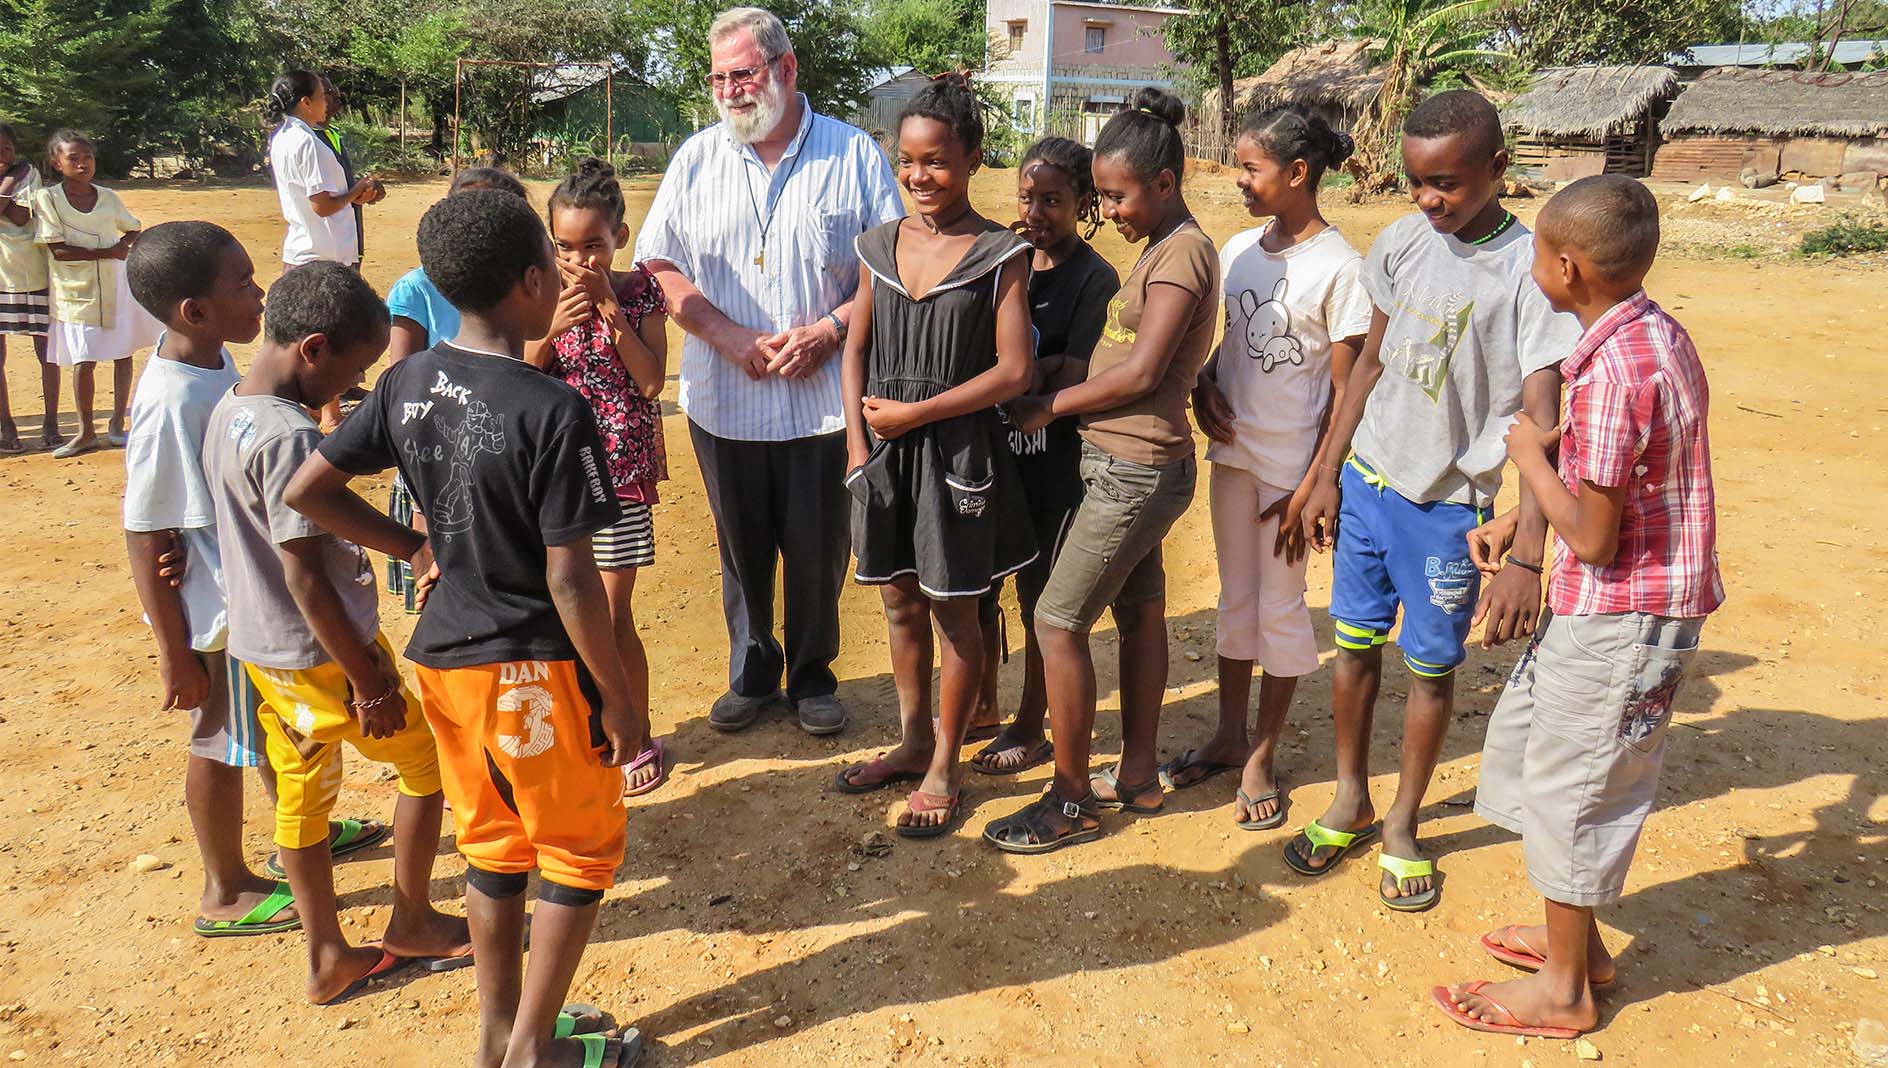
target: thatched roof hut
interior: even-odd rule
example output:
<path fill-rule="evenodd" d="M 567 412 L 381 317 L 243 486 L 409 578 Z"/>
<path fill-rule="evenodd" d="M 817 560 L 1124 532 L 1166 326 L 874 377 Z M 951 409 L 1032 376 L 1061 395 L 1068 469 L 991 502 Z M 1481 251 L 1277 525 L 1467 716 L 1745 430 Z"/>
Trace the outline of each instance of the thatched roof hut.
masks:
<path fill-rule="evenodd" d="M 1775 137 L 1810 136 L 1837 138 L 1888 136 L 1888 72 L 1815 74 L 1795 71 L 1753 70 L 1724 67 L 1707 71 L 1678 97 L 1662 126 L 1666 133 L 1759 134 Z"/>
<path fill-rule="evenodd" d="M 1635 128 L 1643 117 L 1678 93 L 1678 73 L 1666 66 L 1576 66 L 1543 69 L 1534 75 L 1529 88 L 1502 110 L 1504 126 L 1524 134 L 1562 138 L 1577 137 L 1595 141 Z"/>
<path fill-rule="evenodd" d="M 1336 128 L 1346 130 L 1381 89 L 1384 75 L 1371 63 L 1371 52 L 1384 46 L 1380 40 L 1331 40 L 1298 48 L 1283 55 L 1262 74 L 1234 81 L 1235 112 L 1242 114 L 1273 107 L 1295 105 L 1321 115 Z M 1208 90 L 1201 109 L 1210 115 L 1218 106 L 1218 90 Z"/>
<path fill-rule="evenodd" d="M 1575 66 L 1543 69 L 1534 75 L 1529 89 L 1502 109 L 1503 124 L 1516 134 L 1515 163 L 1554 179 L 1568 179 L 1603 173 L 1620 173 L 1642 178 L 1650 171 L 1657 140 L 1657 120 L 1678 90 L 1677 72 L 1664 66 Z"/>
<path fill-rule="evenodd" d="M 1862 176 L 1888 173 L 1888 73 L 1817 73 L 1721 67 L 1706 72 L 1681 93 L 1660 126 L 1666 142 L 1659 151 L 1654 177 L 1688 181 L 1704 177 L 1735 177 L 1748 172 L 1767 178 L 1786 173 L 1815 177 Z"/>

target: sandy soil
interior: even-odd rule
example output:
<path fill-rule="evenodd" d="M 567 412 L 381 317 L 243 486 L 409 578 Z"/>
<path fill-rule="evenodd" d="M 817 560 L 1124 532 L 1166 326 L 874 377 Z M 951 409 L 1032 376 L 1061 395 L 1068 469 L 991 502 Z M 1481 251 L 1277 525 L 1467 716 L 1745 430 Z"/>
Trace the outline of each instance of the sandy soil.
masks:
<path fill-rule="evenodd" d="M 680 415 L 666 422 L 675 476 L 657 510 L 661 559 L 640 590 L 656 682 L 653 716 L 680 763 L 671 785 L 631 807 L 632 850 L 573 992 L 639 1024 L 655 1040 L 650 1063 L 664 1065 L 1545 1065 L 1573 1059 L 1573 1049 L 1474 1035 L 1447 1024 L 1428 1002 L 1432 984 L 1508 974 L 1477 951 L 1481 931 L 1536 915 L 1516 841 L 1471 815 L 1480 736 L 1516 650 L 1473 651 L 1424 832 L 1449 880 L 1442 906 L 1421 918 L 1381 910 L 1368 858 L 1317 884 L 1297 880 L 1278 859 L 1287 831 L 1246 835 L 1231 826 L 1230 783 L 1174 796 L 1159 818 L 1111 819 L 1104 842 L 1039 859 L 1003 857 L 976 841 L 984 822 L 1020 808 L 1042 788 L 1047 768 L 1012 782 L 973 776 L 965 828 L 943 842 L 860 850 L 861 838 L 890 830 L 888 797 L 842 798 L 827 787 L 837 767 L 890 743 L 897 721 L 877 593 L 849 586 L 840 671 L 854 726 L 837 740 L 811 740 L 783 721 L 727 738 L 706 727 L 706 705 L 725 685 L 713 533 Z M 1792 261 L 1671 258 L 1658 267 L 1652 290 L 1691 327 L 1713 373 L 1723 561 L 1730 594 L 1681 702 L 1664 790 L 1623 903 L 1601 915 L 1623 958 L 1595 1043 L 1608 1061 L 1846 1065 L 1857 1018 L 1887 1016 L 1888 734 L 1871 597 L 1883 591 L 1888 477 L 1863 451 L 1888 418 L 1878 383 L 1888 305 L 1879 269 Z M 337 1009 L 304 1006 L 298 939 L 204 942 L 187 928 L 200 877 L 181 802 L 181 724 L 156 708 L 157 671 L 116 532 L 123 456 L 106 452 L 63 463 L 42 453 L 0 461 L 0 678 L 0 758 L 8 772 L 0 797 L 0 1054 L 22 1063 L 462 1065 L 476 1029 L 471 973 L 397 980 Z M 1203 738 L 1213 714 L 1213 561 L 1204 492 L 1170 539 L 1172 665 L 1162 749 L 1175 753 Z M 280 233 L 273 193 L 259 186 L 132 187 L 126 201 L 145 220 L 207 216 L 235 229 L 261 264 L 272 264 Z M 1332 790 L 1328 671 L 1302 685 L 1282 756 L 1296 825 L 1321 811 Z M 413 224 L 443 185 L 400 185 L 369 215 L 367 276 L 382 289 L 414 262 Z M 339 868 L 345 923 L 364 939 L 386 922 L 391 867 L 381 850 Z M 1227 177 L 1198 176 L 1193 202 L 1216 239 L 1247 225 Z M 1405 676 L 1388 676 L 1375 758 L 1379 804 L 1391 793 Z M 395 790 L 375 766 L 353 763 L 343 811 L 386 815 Z M 6 374 L 27 435 L 37 436 L 38 385 L 17 341 Z M 1099 765 L 1117 750 L 1111 632 L 1103 631 Z M 1384 203 L 1331 211 L 1360 248 L 1403 208 Z M 981 177 L 978 202 L 1008 219 L 1009 173 Z M 442 840 L 435 896 L 457 898 L 462 864 Z M 1313 564 L 1311 601 L 1328 650 L 1328 563 Z M 249 822 L 256 862 L 266 853 L 266 815 L 251 792 Z M 1126 272 L 1130 251 L 1110 232 L 1098 246 Z M 149 875 L 129 868 L 142 852 L 172 865 Z M 385 624 L 402 639 L 409 624 L 389 599 Z M 1021 664 L 1004 669 L 1005 701 L 1014 700 Z"/>

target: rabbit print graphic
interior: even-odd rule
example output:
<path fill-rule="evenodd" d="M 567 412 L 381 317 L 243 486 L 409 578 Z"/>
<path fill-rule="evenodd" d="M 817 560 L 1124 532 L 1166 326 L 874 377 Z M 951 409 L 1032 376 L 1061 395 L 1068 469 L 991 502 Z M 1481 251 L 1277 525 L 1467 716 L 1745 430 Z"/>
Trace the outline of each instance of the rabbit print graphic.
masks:
<path fill-rule="evenodd" d="M 1244 319 L 1244 336 L 1247 356 L 1259 361 L 1261 371 L 1268 374 L 1283 365 L 1301 366 L 1304 362 L 1304 351 L 1300 340 L 1290 332 L 1290 312 L 1284 301 L 1288 291 L 1288 279 L 1280 277 L 1267 297 L 1261 298 L 1259 290 L 1249 289 L 1241 291 L 1238 296 L 1238 308 Z"/>

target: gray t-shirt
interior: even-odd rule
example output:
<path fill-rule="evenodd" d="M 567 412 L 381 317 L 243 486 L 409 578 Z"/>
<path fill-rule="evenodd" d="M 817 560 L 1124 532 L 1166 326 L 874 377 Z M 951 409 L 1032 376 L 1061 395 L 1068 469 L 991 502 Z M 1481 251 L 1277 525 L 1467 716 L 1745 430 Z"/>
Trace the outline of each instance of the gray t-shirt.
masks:
<path fill-rule="evenodd" d="M 1491 506 L 1499 490 L 1506 453 L 1503 437 L 1521 403 L 1523 379 L 1534 371 L 1553 366 L 1570 355 L 1582 332 L 1575 316 L 1555 313 L 1530 276 L 1533 251 L 1531 231 L 1517 221 L 1499 237 L 1478 247 L 1436 232 L 1421 213 L 1392 222 L 1371 246 L 1362 274 L 1363 287 L 1389 319 L 1379 356 L 1384 369 L 1368 400 L 1352 444 L 1359 459 L 1382 476 L 1391 488 L 1412 501 Z"/>
<path fill-rule="evenodd" d="M 205 438 L 203 465 L 216 501 L 216 519 L 229 603 L 228 653 L 240 661 L 275 670 L 304 670 L 331 660 L 305 620 L 288 587 L 276 546 L 307 538 L 321 538 L 325 574 L 342 601 L 354 633 L 364 644 L 378 634 L 377 595 L 372 568 L 363 549 L 332 535 L 283 502 L 284 489 L 306 458 L 317 450 L 323 438 L 315 422 L 296 403 L 273 396 L 240 396 L 233 392 L 225 396 L 213 412 Z"/>

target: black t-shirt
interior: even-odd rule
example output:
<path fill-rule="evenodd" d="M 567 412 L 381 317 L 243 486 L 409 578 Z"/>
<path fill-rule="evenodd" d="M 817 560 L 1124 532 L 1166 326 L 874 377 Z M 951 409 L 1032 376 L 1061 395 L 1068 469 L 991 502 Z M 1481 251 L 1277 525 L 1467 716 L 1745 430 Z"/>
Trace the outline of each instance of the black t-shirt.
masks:
<path fill-rule="evenodd" d="M 1108 300 L 1119 290 L 1119 278 L 1114 268 L 1084 240 L 1062 265 L 1031 274 L 1029 293 L 1032 323 L 1037 332 L 1037 359 L 1063 355 L 1082 360 L 1088 359 L 1099 340 L 1105 321 Z M 1010 429 L 1007 435 L 1033 507 L 1065 508 L 1080 500 L 1078 417 L 1064 417 L 1029 435 Z"/>
<path fill-rule="evenodd" d="M 319 449 L 337 469 L 362 476 L 397 467 L 425 518 L 442 579 L 432 592 L 405 654 L 416 663 L 441 669 L 522 660 L 570 660 L 577 656 L 547 589 L 546 547 L 572 543 L 618 521 L 621 513 L 605 467 L 605 454 L 590 406 L 574 389 L 518 360 L 471 352 L 443 344 L 407 357 L 383 373 L 369 397 Z"/>

